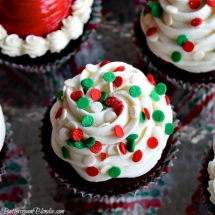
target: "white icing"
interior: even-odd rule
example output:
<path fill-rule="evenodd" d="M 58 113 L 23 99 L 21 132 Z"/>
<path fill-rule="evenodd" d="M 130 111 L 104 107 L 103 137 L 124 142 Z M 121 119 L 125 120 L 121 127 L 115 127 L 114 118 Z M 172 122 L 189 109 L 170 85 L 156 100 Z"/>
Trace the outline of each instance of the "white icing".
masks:
<path fill-rule="evenodd" d="M 6 131 L 4 118 L 1 106 L 0 104 L 0 151 L 2 149 L 4 142 Z"/>
<path fill-rule="evenodd" d="M 62 159 L 70 163 L 80 176 L 89 181 L 104 181 L 109 179 L 108 170 L 115 165 L 121 169 L 121 173 L 118 177 L 136 177 L 144 174 L 153 168 L 161 156 L 169 135 L 165 134 L 164 129 L 166 123 L 172 123 L 172 111 L 171 106 L 166 104 L 165 95 L 161 95 L 158 102 L 153 101 L 150 95 L 154 87 L 140 70 L 136 69 L 132 66 L 122 62 L 112 62 L 100 67 L 97 65 L 87 65 L 85 69 L 78 75 L 71 79 L 65 81 L 66 90 L 65 91 L 66 95 L 63 101 L 58 99 L 51 109 L 50 117 L 53 129 L 52 132 L 52 146 L 55 153 Z M 84 78 L 89 78 L 93 80 L 95 85 L 92 87 L 108 93 L 108 97 L 112 96 L 117 98 L 124 106 L 123 111 L 118 115 L 114 112 L 114 108 L 109 107 L 100 111 L 93 111 L 91 106 L 84 110 L 79 108 L 76 101 L 72 100 L 70 96 L 73 92 L 81 90 L 84 96 L 88 98 L 90 102 L 90 106 L 96 104 L 90 96 L 90 89 L 84 94 L 81 82 Z M 90 137 L 93 137 L 102 144 L 102 148 L 100 152 L 94 153 L 87 147 L 80 149 L 73 146 L 68 146 L 66 142 L 61 140 L 63 139 L 59 134 L 58 129 L 64 128 L 71 129 L 71 133 L 77 128 L 81 129 L 84 134 L 84 140 Z M 119 146 L 119 142 L 127 143 L 126 137 L 131 134 L 139 134 L 136 140 L 135 151 L 140 149 L 143 153 L 143 157 L 140 161 L 135 163 L 132 158 L 134 152 L 121 153 Z M 108 91 L 108 83 L 102 78 L 106 72 L 114 71 L 118 66 L 125 66 L 124 72 L 114 72 L 115 76 L 121 76 L 123 80 L 123 86 L 118 87 L 114 87 L 113 92 Z M 55 117 L 57 111 L 60 106 L 68 110 L 66 118 L 62 124 Z M 155 122 L 152 117 L 152 113 L 156 110 L 162 110 L 165 115 L 164 121 L 159 123 Z M 134 85 L 139 86 L 142 92 L 136 99 L 129 94 L 129 89 Z M 149 148 L 146 141 L 152 136 L 157 137 L 159 141 L 158 146 L 154 149 Z M 94 119 L 92 126 L 84 127 L 81 122 L 84 116 L 90 114 Z M 140 113 L 143 109 L 142 105 L 147 108 L 150 113 L 150 119 L 145 118 L 145 122 L 140 122 Z M 93 177 L 88 175 L 86 170 L 91 164 L 98 169 L 99 174 Z M 121 137 L 117 136 L 114 129 L 116 125 L 120 125 L 124 133 Z M 62 152 L 61 146 L 66 147 L 70 154 L 70 158 L 64 158 Z M 101 161 L 101 153 L 106 153 L 107 158 Z M 97 72 L 91 72 L 89 68 L 96 68 Z M 134 80 L 138 80 L 135 84 Z"/>
<path fill-rule="evenodd" d="M 148 46 L 153 53 L 166 61 L 171 63 L 180 68 L 189 72 L 198 73 L 210 71 L 215 69 L 215 58 L 209 58 L 205 57 L 214 54 L 215 40 L 215 27 L 214 23 L 215 19 L 215 8 L 207 5 L 206 1 L 201 1 L 201 5 L 196 9 L 190 9 L 188 0 L 158 0 L 159 3 L 163 10 L 162 16 L 158 18 L 152 16 L 149 23 L 149 17 L 148 13 L 145 17 L 142 11 L 140 19 L 142 29 L 145 34 L 149 28 L 153 27 L 157 27 L 157 33 L 151 36 L 146 36 Z M 178 36 L 185 35 L 189 37 L 189 41 L 193 42 L 195 47 L 193 51 L 188 53 L 189 52 L 184 51 L 182 47 L 178 45 L 176 41 Z M 179 51 L 182 55 L 182 60 L 179 62 L 173 62 L 171 58 L 171 54 L 175 51 Z M 195 18 L 201 18 L 204 22 L 199 26 L 192 26 L 191 21 Z"/>
<path fill-rule="evenodd" d="M 26 54 L 33 58 L 39 57 L 43 55 L 49 50 L 53 53 L 57 52 L 58 53 L 66 47 L 70 41 L 70 40 L 74 40 L 81 36 L 83 32 L 84 24 L 89 20 L 92 8 L 93 0 L 76 0 L 72 6 L 72 14 L 63 20 L 62 21 L 62 28 L 56 31 L 47 34 L 46 38 L 30 35 L 23 39 L 19 38 L 18 35 L 13 34 L 9 35 L 8 34 L 1 24 L 0 27 L 0 48 L 2 53 L 11 57 L 15 57 L 20 56 Z"/>

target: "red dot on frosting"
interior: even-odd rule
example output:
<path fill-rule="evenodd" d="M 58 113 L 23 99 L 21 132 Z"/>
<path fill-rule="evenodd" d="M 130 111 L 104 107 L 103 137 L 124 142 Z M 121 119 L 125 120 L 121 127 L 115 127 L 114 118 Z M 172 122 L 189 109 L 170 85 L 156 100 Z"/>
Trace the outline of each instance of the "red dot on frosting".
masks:
<path fill-rule="evenodd" d="M 116 72 L 121 71 L 121 72 L 125 70 L 125 67 L 124 66 L 120 66 L 118 67 L 113 71 Z"/>
<path fill-rule="evenodd" d="M 71 136 L 75 141 L 79 141 L 83 140 L 84 136 L 84 135 L 83 131 L 79 128 L 78 128 L 74 130 L 73 129 Z"/>
<path fill-rule="evenodd" d="M 88 167 L 87 170 L 87 174 L 92 177 L 94 177 L 98 175 L 99 174 L 99 170 L 95 167 L 91 166 L 92 167 Z"/>
<path fill-rule="evenodd" d="M 83 96 L 83 92 L 79 90 L 77 91 L 73 91 L 75 92 L 71 93 L 70 98 L 75 101 L 79 101 L 77 100 Z"/>
<path fill-rule="evenodd" d="M 113 96 L 111 96 L 107 98 L 104 102 L 105 105 L 109 107 L 113 107 L 112 108 L 116 107 L 119 102 L 117 98 Z"/>
<path fill-rule="evenodd" d="M 211 7 L 215 7 L 215 0 L 206 0 L 206 3 Z"/>
<path fill-rule="evenodd" d="M 94 100 L 96 101 L 100 99 L 102 95 L 101 91 L 99 89 L 93 88 L 90 92 L 90 97 Z"/>
<path fill-rule="evenodd" d="M 134 162 L 138 162 L 142 159 L 143 155 L 143 152 L 140 150 L 136 150 L 138 151 L 135 151 L 132 157 L 132 161 Z"/>
<path fill-rule="evenodd" d="M 147 119 L 149 120 L 150 118 L 150 114 L 147 108 L 144 108 L 144 112 Z"/>
<path fill-rule="evenodd" d="M 102 144 L 98 141 L 96 141 L 94 145 L 91 147 L 90 148 L 91 152 L 95 154 L 98 154 L 102 149 Z"/>
<path fill-rule="evenodd" d="M 123 137 L 124 133 L 124 132 L 122 128 L 120 125 L 116 125 L 114 128 L 114 131 L 117 137 Z"/>
<path fill-rule="evenodd" d="M 105 160 L 107 156 L 106 157 L 106 153 L 101 153 L 100 157 L 101 161 L 104 161 Z"/>
<path fill-rule="evenodd" d="M 157 138 L 153 137 L 151 137 L 147 140 L 147 144 L 149 148 L 153 149 L 157 147 L 158 146 L 158 142 Z"/>
<path fill-rule="evenodd" d="M 78 72 L 79 74 L 83 72 L 82 71 L 87 67 L 85 66 L 80 66 L 82 67 L 78 68 Z"/>
<path fill-rule="evenodd" d="M 189 41 L 185 42 L 184 42 L 182 46 L 184 51 L 188 52 L 192 52 L 195 46 L 194 46 L 193 42 Z"/>
<path fill-rule="evenodd" d="M 170 104 L 170 100 L 168 96 L 166 94 L 165 96 L 166 104 L 169 105 Z"/>
<path fill-rule="evenodd" d="M 191 9 L 195 9 L 199 8 L 200 4 L 201 4 L 201 0 L 189 0 L 189 3 L 188 4 Z"/>
<path fill-rule="evenodd" d="M 118 117 L 123 111 L 124 109 L 124 104 L 120 101 L 117 106 L 118 107 L 114 108 L 114 111 Z"/>
<path fill-rule="evenodd" d="M 101 63 L 100 63 L 99 67 L 101 67 L 111 62 L 112 61 L 107 60 L 105 61 Z"/>
<path fill-rule="evenodd" d="M 117 76 L 113 82 L 113 86 L 116 87 L 120 87 L 121 86 L 123 82 L 123 78 L 121 76 Z"/>
<path fill-rule="evenodd" d="M 63 108 L 61 107 L 59 107 L 56 113 L 55 118 L 55 119 L 60 118 L 60 117 L 62 113 Z"/>
<path fill-rule="evenodd" d="M 146 33 L 146 34 L 148 37 L 153 35 L 157 32 L 157 28 L 156 27 L 152 27 L 148 29 Z"/>
<path fill-rule="evenodd" d="M 147 74 L 147 78 L 149 82 L 153 85 L 156 85 L 156 83 L 153 76 L 151 74 Z"/>
<path fill-rule="evenodd" d="M 125 143 L 121 142 L 119 144 L 119 148 L 122 154 L 126 154 L 127 152 L 126 146 Z"/>
<path fill-rule="evenodd" d="M 204 21 L 200 18 L 193 18 L 195 19 L 191 20 L 191 25 L 195 27 L 201 25 L 203 22 Z"/>

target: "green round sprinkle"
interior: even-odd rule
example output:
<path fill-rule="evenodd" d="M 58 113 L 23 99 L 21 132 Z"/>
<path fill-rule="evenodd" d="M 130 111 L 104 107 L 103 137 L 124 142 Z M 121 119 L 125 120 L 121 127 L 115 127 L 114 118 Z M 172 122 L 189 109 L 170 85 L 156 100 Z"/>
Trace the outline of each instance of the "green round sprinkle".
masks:
<path fill-rule="evenodd" d="M 139 118 L 141 123 L 144 123 L 145 119 L 145 113 L 141 111 L 140 113 L 140 117 Z"/>
<path fill-rule="evenodd" d="M 70 157 L 69 154 L 69 153 L 68 149 L 64 146 L 62 147 L 61 148 L 63 157 L 66 159 Z"/>
<path fill-rule="evenodd" d="M 173 133 L 174 129 L 174 125 L 171 123 L 166 123 L 165 126 L 165 131 L 164 129 L 165 134 L 170 135 Z"/>
<path fill-rule="evenodd" d="M 16 164 L 18 163 L 13 162 L 11 163 L 7 166 L 6 167 L 7 170 L 11 170 L 15 172 L 19 172 L 21 169 L 20 165 Z"/>
<path fill-rule="evenodd" d="M 60 91 L 55 94 L 55 97 L 61 99 L 63 95 L 63 90 Z"/>
<path fill-rule="evenodd" d="M 89 99 L 85 97 L 80 97 L 82 98 L 79 98 L 77 102 L 77 106 L 81 109 L 85 109 L 89 107 L 90 105 L 90 100 Z"/>
<path fill-rule="evenodd" d="M 82 125 L 85 127 L 89 127 L 94 123 L 94 119 L 93 116 L 89 115 L 87 115 L 83 117 L 82 120 Z"/>
<path fill-rule="evenodd" d="M 89 148 L 93 146 L 95 144 L 96 140 L 94 137 L 90 137 L 86 139 L 84 145 L 85 143 L 85 146 Z"/>
<path fill-rule="evenodd" d="M 108 108 L 107 106 L 102 103 L 102 106 L 104 110 Z"/>
<path fill-rule="evenodd" d="M 136 141 L 133 139 L 132 140 L 128 140 L 126 143 L 126 149 L 130 152 L 134 152 L 135 150 Z"/>
<path fill-rule="evenodd" d="M 150 193 L 152 197 L 159 197 L 161 195 L 159 190 L 157 189 L 152 189 Z"/>
<path fill-rule="evenodd" d="M 67 145 L 72 147 L 76 145 L 74 145 L 74 141 L 71 137 L 70 139 L 68 139 L 66 143 L 67 143 Z"/>
<path fill-rule="evenodd" d="M 130 87 L 129 92 L 130 95 L 135 98 L 139 97 L 141 95 L 142 91 L 140 87 L 136 85 L 134 85 Z"/>
<path fill-rule="evenodd" d="M 156 91 L 154 90 L 153 89 L 149 96 L 153 99 L 152 100 L 156 101 L 156 102 L 160 100 L 160 98 Z"/>
<path fill-rule="evenodd" d="M 137 139 L 138 138 L 138 134 L 130 134 L 126 139 L 126 140 L 130 140 Z"/>
<path fill-rule="evenodd" d="M 14 209 L 15 205 L 15 203 L 11 202 L 6 202 L 4 206 L 6 206 L 4 207 L 11 210 Z"/>
<path fill-rule="evenodd" d="M 158 83 L 155 87 L 155 92 L 159 95 L 164 95 L 165 94 L 167 89 L 165 84 L 161 83 Z"/>
<path fill-rule="evenodd" d="M 113 167 L 111 167 L 108 171 L 108 175 L 112 178 L 117 178 L 121 173 L 121 169 L 119 167 L 115 166 Z"/>
<path fill-rule="evenodd" d="M 77 141 L 74 142 L 75 147 L 79 149 L 83 149 L 84 147 L 83 143 L 84 142 L 80 141 L 75 142 Z"/>
<path fill-rule="evenodd" d="M 160 3 L 151 1 L 146 4 L 152 9 L 154 6 L 160 5 L 158 4 Z"/>
<path fill-rule="evenodd" d="M 108 97 L 108 93 L 107 93 L 103 91 L 100 93 L 102 94 L 100 99 L 98 100 L 101 102 L 105 101 Z"/>
<path fill-rule="evenodd" d="M 157 17 L 158 18 L 162 16 L 163 12 L 163 10 L 161 6 L 159 5 L 161 4 L 156 4 L 158 5 L 154 5 L 151 10 L 151 14 L 153 17 Z"/>
<path fill-rule="evenodd" d="M 116 77 L 114 73 L 112 72 L 107 72 L 103 75 L 103 79 L 107 82 L 113 82 L 114 81 Z"/>
<path fill-rule="evenodd" d="M 88 89 L 92 87 L 93 87 L 94 83 L 94 81 L 92 79 L 88 78 L 84 79 L 81 81 L 81 83 L 82 87 L 86 89 Z"/>
<path fill-rule="evenodd" d="M 152 114 L 152 117 L 154 121 L 159 122 L 163 122 L 165 118 L 165 113 L 164 115 L 163 111 L 159 110 L 155 110 Z"/>
<path fill-rule="evenodd" d="M 181 36 L 178 36 L 177 40 L 177 44 L 180 46 L 184 45 L 182 44 L 188 41 L 189 40 L 188 36 L 184 35 L 179 35 Z"/>
<path fill-rule="evenodd" d="M 177 62 L 181 61 L 182 57 L 182 54 L 180 52 L 176 51 L 172 53 L 171 57 L 172 61 Z"/>

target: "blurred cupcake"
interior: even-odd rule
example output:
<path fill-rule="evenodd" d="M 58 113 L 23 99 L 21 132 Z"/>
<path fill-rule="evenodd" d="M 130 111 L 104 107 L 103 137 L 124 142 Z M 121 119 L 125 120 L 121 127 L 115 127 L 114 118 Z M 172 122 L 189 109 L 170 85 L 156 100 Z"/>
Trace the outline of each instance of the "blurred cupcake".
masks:
<path fill-rule="evenodd" d="M 84 195 L 99 196 L 118 196 L 132 193 L 145 187 L 151 182 L 155 183 L 171 162 L 177 149 L 177 122 L 173 120 L 173 113 L 168 96 L 166 94 L 166 86 L 162 83 L 156 84 L 152 75 L 146 76 L 139 70 L 128 64 L 121 62 L 112 62 L 106 61 L 96 65 L 88 64 L 80 69 L 81 74 L 65 81 L 63 89 L 56 94 L 56 99 L 52 102 L 45 115 L 43 121 L 43 125 L 41 129 L 41 142 L 43 146 L 42 150 L 44 153 L 51 173 L 70 189 L 74 192 Z"/>
<path fill-rule="evenodd" d="M 8 1 L 4 0 L 0 4 L 0 63 L 19 69 L 27 71 L 38 71 L 40 72 L 49 71 L 57 68 L 74 55 L 81 46 L 96 28 L 100 19 L 101 5 L 101 0 L 85 0 L 47 1 L 42 0 L 38 1 L 27 1 L 23 0 L 15 2 L 11 5 Z"/>
<path fill-rule="evenodd" d="M 213 46 L 214 42 L 214 31 L 212 27 L 213 23 L 215 9 L 213 5 L 210 1 L 196 1 L 196 4 L 191 1 L 166 1 L 168 0 L 158 1 L 142 1 L 143 8 L 140 16 L 134 26 L 135 36 L 135 42 L 142 55 L 141 58 L 145 65 L 155 71 L 160 73 L 173 82 L 179 85 L 187 87 L 193 86 L 199 88 L 209 88 L 214 85 L 215 77 L 215 55 Z"/>

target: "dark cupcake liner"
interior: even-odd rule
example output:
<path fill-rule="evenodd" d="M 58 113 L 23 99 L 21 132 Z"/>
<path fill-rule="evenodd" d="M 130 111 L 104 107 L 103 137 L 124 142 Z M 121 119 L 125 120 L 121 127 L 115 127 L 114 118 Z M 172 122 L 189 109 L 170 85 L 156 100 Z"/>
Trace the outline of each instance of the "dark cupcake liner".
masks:
<path fill-rule="evenodd" d="M 22 70 L 28 72 L 37 72 L 41 73 L 46 72 L 51 72 L 54 70 L 58 69 L 60 67 L 73 56 L 79 51 L 86 42 L 95 32 L 101 19 L 101 0 L 94 0 L 93 6 L 92 7 L 92 11 L 90 20 L 85 24 L 84 29 L 84 33 L 77 40 L 73 40 L 59 53 L 52 53 L 48 51 L 44 56 L 39 57 L 35 59 L 33 59 L 26 55 L 12 58 L 3 54 L 0 54 L 0 63 L 18 70 Z"/>
<path fill-rule="evenodd" d="M 51 138 L 52 126 L 50 120 L 50 110 L 55 101 L 52 101 L 46 112 L 42 121 L 41 133 L 41 137 L 42 151 L 44 154 L 44 158 L 47 162 L 46 166 L 53 177 L 58 179 L 60 183 L 64 185 L 75 194 L 80 194 L 84 197 L 85 196 L 89 196 L 92 198 L 97 198 L 101 199 L 104 197 L 111 197 L 118 198 L 122 196 L 126 196 L 130 194 L 135 195 L 135 193 L 147 187 L 152 183 L 156 183 L 163 173 L 168 172 L 168 169 L 172 164 L 173 159 L 177 157 L 175 154 L 178 150 L 177 146 L 179 143 L 178 137 L 179 135 L 178 131 L 179 129 L 178 124 L 178 120 L 174 118 L 174 122 L 175 128 L 174 132 L 169 138 L 167 144 L 160 159 L 157 163 L 149 172 L 144 175 L 134 178 L 115 178 L 102 182 L 90 182 L 85 180 L 79 176 L 69 163 L 62 160 L 55 154 L 52 148 L 51 143 Z"/>

